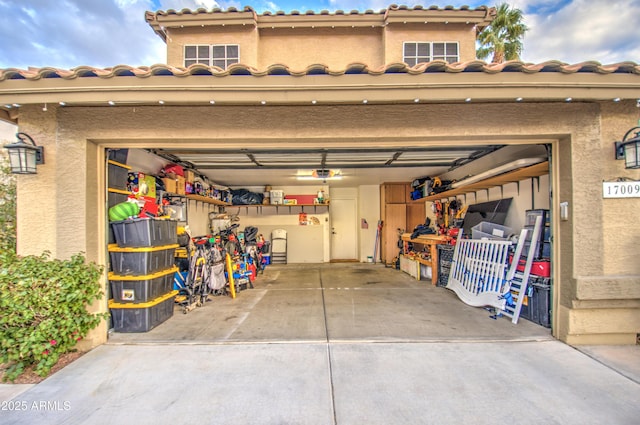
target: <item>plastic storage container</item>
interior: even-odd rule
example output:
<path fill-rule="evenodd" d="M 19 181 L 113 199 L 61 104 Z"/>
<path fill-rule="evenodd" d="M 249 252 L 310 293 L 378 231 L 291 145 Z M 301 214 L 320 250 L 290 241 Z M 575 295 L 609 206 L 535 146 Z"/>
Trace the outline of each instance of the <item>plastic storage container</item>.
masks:
<path fill-rule="evenodd" d="M 109 208 L 117 204 L 124 202 L 126 202 L 128 198 L 127 194 L 108 191 L 108 206 Z"/>
<path fill-rule="evenodd" d="M 126 164 L 127 163 L 128 153 L 128 149 L 109 149 L 108 159 L 122 164 Z"/>
<path fill-rule="evenodd" d="M 174 254 L 179 245 L 175 244 L 156 247 L 133 248 L 121 247 L 113 244 L 108 247 L 110 258 L 111 271 L 118 275 L 130 276 L 131 275 L 147 275 L 172 268 L 174 264 Z"/>
<path fill-rule="evenodd" d="M 178 270 L 177 266 L 173 268 L 149 275 L 141 276 L 121 276 L 117 275 L 112 272 L 108 275 L 111 291 L 111 298 L 118 303 L 144 303 L 165 295 L 173 290 L 173 285 L 174 275 Z"/>
<path fill-rule="evenodd" d="M 525 301 L 523 303 L 520 314 L 520 317 L 531 321 L 547 328 L 551 328 L 551 290 L 550 279 L 532 276 L 529 280 Z"/>
<path fill-rule="evenodd" d="M 113 189 L 126 190 L 127 188 L 128 177 L 129 167 L 123 164 L 110 160 L 108 163 L 108 187 Z"/>
<path fill-rule="evenodd" d="M 111 226 L 113 230 L 116 242 L 119 247 L 152 247 L 173 244 L 177 244 L 177 221 L 151 218 L 137 218 L 135 219 L 112 222 Z"/>
<path fill-rule="evenodd" d="M 529 230 L 526 239 L 523 252 L 527 254 L 532 241 L 532 236 L 536 219 L 538 216 L 542 216 L 542 227 L 537 241 L 535 241 L 535 246 L 534 250 L 535 254 L 535 258 L 539 259 L 544 258 L 550 258 L 551 254 L 550 237 L 551 237 L 550 218 L 549 210 L 540 209 L 536 210 L 527 210 L 525 218 L 525 229 Z"/>
<path fill-rule="evenodd" d="M 472 227 L 472 239 L 484 239 L 507 240 L 512 234 L 512 228 L 505 226 L 489 222 L 481 222 L 477 225 Z"/>
<path fill-rule="evenodd" d="M 111 313 L 112 324 L 115 331 L 124 333 L 147 332 L 165 321 L 173 315 L 174 307 L 174 299 L 178 291 L 171 291 L 170 293 L 146 303 L 138 304 L 125 304 L 117 303 L 112 300 L 109 301 L 109 306 Z"/>
<path fill-rule="evenodd" d="M 448 280 L 451 268 L 451 264 L 453 257 L 455 246 L 451 245 L 446 245 L 440 244 L 437 245 L 438 259 L 438 277 L 437 286 L 442 287 L 446 287 Z"/>

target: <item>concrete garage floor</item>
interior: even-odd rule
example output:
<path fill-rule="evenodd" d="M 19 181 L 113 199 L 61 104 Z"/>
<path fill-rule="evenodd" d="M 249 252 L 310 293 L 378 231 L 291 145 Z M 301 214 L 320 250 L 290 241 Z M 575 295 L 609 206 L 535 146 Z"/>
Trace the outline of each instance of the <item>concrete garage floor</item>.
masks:
<path fill-rule="evenodd" d="M 640 412 L 640 347 L 588 347 L 582 352 L 550 337 L 549 330 L 523 320 L 515 326 L 508 319 L 491 320 L 487 311 L 463 305 L 451 291 L 414 280 L 401 272 L 378 265 L 336 264 L 303 266 L 271 266 L 252 290 L 242 291 L 235 300 L 223 296 L 186 315 L 179 313 L 147 334 L 112 334 L 109 343 L 96 348 L 41 383 L 31 386 L 0 385 L 0 424 L 179 424 L 188 423 L 226 425 L 295 425 L 496 424 L 639 424 Z"/>
<path fill-rule="evenodd" d="M 491 320 L 489 311 L 468 306 L 461 302 L 452 291 L 431 285 L 430 281 L 418 281 L 403 272 L 379 264 L 335 263 L 336 264 L 270 265 L 258 278 L 253 289 L 241 291 L 235 300 L 228 297 L 214 297 L 204 306 L 185 314 L 177 307 L 171 319 L 146 333 L 112 333 L 109 339 L 109 344 L 150 343 L 186 343 L 191 344 L 212 343 L 247 342 L 405 341 L 526 341 L 551 339 L 550 330 L 523 319 L 516 326 L 506 317 Z"/>

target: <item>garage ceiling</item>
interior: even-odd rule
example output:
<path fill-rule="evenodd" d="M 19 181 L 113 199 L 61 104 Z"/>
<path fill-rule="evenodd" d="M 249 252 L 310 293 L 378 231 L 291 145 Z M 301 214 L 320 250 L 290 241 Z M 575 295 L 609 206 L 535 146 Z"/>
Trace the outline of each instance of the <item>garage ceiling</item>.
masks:
<path fill-rule="evenodd" d="M 216 183 L 232 187 L 247 186 L 262 186 L 266 184 L 274 186 L 315 185 L 322 183 L 334 187 L 351 187 L 366 184 L 378 184 L 386 182 L 402 181 L 407 182 L 424 175 L 438 175 L 484 156 L 499 149 L 503 145 L 462 146 L 388 148 L 317 148 L 295 149 L 257 149 L 253 148 L 241 149 L 155 149 L 150 151 L 166 160 L 198 171 Z M 330 174 L 339 175 L 340 179 L 324 178 Z"/>

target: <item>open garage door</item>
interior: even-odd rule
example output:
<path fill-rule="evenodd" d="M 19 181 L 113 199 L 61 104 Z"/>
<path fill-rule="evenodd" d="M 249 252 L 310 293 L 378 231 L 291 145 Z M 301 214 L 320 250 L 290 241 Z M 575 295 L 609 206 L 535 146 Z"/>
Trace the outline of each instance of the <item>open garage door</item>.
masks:
<path fill-rule="evenodd" d="M 392 261 L 370 264 L 376 242 L 377 222 L 382 221 L 380 187 L 388 183 L 405 184 L 403 199 L 392 201 L 412 207 L 420 206 L 417 223 L 430 223 L 437 233 L 443 214 L 433 207 L 435 202 L 457 200 L 461 208 L 486 203 L 496 199 L 511 199 L 511 206 L 501 222 L 515 229 L 525 225 L 525 210 L 548 209 L 550 189 L 548 172 L 526 173 L 527 166 L 499 169 L 506 164 L 536 158 L 535 165 L 548 169 L 546 145 L 471 145 L 473 146 L 369 149 L 285 149 L 269 151 L 248 148 L 240 150 L 215 148 L 185 149 L 129 148 L 125 162 L 130 172 L 155 175 L 168 164 L 176 164 L 195 173 L 195 178 L 223 190 L 244 189 L 264 196 L 261 204 L 225 205 L 203 201 L 200 195 L 188 197 L 189 185 L 181 195 L 185 208 L 179 212 L 194 235 L 212 234 L 216 223 L 237 223 L 240 233 L 246 226 L 255 226 L 267 241 L 275 228 L 287 229 L 287 265 L 269 264 L 256 281 L 254 289 L 240 291 L 237 298 L 216 297 L 188 314 L 174 316 L 150 331 L 132 335 L 126 332 L 113 333 L 111 339 L 116 342 L 139 341 L 186 341 L 283 340 L 341 338 L 352 339 L 400 338 L 439 339 L 446 333 L 450 338 L 538 338 L 550 335 L 548 329 L 532 320 L 515 326 L 492 320 L 487 312 L 462 305 L 452 292 L 431 283 L 439 280 L 432 274 L 447 273 L 446 265 L 429 270 L 430 262 L 416 263 L 418 274 L 408 274 L 395 268 Z M 353 254 L 338 254 L 343 244 L 334 245 L 333 233 L 344 199 L 332 200 L 332 193 L 353 193 L 353 202 L 343 223 L 354 239 Z M 416 181 L 429 176 L 439 176 L 447 185 L 476 175 L 482 177 L 468 183 L 470 187 L 449 187 L 435 198 L 416 195 Z M 390 323 L 416 317 L 427 325 L 379 326 L 387 315 Z M 329 264 L 330 260 L 342 256 L 357 264 Z M 284 191 L 282 200 L 274 203 L 269 199 L 272 192 Z M 416 223 L 405 222 L 404 233 L 411 233 Z M 455 214 L 450 216 L 449 228 L 456 225 Z M 468 315 L 482 316 L 487 320 L 469 319 Z M 351 321 L 336 320 L 350 313 Z M 319 190 L 327 198 L 318 203 Z M 398 242 L 401 235 L 394 229 Z M 439 310 L 444 303 L 446 311 Z"/>

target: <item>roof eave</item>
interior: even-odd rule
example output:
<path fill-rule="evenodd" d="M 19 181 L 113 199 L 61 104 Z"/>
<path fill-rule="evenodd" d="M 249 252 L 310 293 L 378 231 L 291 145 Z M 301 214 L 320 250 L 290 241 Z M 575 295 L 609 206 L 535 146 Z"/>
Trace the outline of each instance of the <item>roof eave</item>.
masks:
<path fill-rule="evenodd" d="M 574 101 L 609 101 L 615 98 L 640 99 L 640 74 L 598 74 L 580 73 L 570 74 L 548 73 L 529 74 L 517 73 L 488 74 L 484 73 L 448 73 L 409 75 L 392 73 L 380 75 L 361 74 L 336 76 L 320 75 L 308 75 L 300 77 L 268 75 L 259 78 L 202 76 L 183 77 L 160 75 L 146 77 L 88 78 L 63 79 L 59 78 L 44 78 L 37 80 L 5 80 L 0 85 L 0 109 L 19 109 L 20 105 L 66 102 L 66 106 L 108 106 L 110 101 L 118 105 L 191 105 L 209 105 L 212 100 L 217 105 L 287 105 L 322 104 L 457 103 L 510 102 L 562 102 L 570 98 Z"/>

